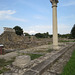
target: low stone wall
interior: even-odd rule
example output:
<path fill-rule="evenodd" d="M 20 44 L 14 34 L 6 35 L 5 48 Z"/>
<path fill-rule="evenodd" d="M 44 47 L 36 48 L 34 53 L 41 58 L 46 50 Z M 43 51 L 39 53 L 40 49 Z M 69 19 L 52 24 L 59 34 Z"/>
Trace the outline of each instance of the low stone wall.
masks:
<path fill-rule="evenodd" d="M 49 66 L 53 66 L 51 65 L 60 58 L 64 53 L 70 49 L 70 50 L 75 48 L 75 44 L 73 43 L 69 45 L 62 49 L 60 50 L 62 51 L 60 51 L 56 54 L 52 56 L 44 61 L 33 67 L 29 70 L 24 73 L 23 75 L 40 75 L 51 67 Z"/>

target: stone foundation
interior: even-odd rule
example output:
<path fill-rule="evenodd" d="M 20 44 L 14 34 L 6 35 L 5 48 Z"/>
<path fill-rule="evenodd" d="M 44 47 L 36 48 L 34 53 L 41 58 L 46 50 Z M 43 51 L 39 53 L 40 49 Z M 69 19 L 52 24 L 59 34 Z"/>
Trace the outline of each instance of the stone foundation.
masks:
<path fill-rule="evenodd" d="M 60 49 L 61 50 L 56 51 L 52 51 L 52 52 L 45 55 L 39 58 L 32 61 L 31 62 L 29 66 L 25 68 L 23 68 L 21 69 L 13 66 L 12 68 L 11 66 L 11 71 L 5 73 L 2 75 L 60 75 L 60 74 L 62 71 L 64 64 L 65 63 L 70 59 L 72 53 L 75 48 L 75 43 L 70 43 L 68 44 Z M 64 59 L 65 57 L 65 61 Z M 61 70 L 60 68 L 61 66 Z"/>

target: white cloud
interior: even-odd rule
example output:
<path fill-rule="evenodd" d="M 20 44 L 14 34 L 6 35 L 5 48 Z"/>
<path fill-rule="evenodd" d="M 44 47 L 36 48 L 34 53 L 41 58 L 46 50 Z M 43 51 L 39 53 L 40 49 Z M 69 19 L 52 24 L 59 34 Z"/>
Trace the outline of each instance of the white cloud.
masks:
<path fill-rule="evenodd" d="M 7 19 L 12 20 L 20 21 L 25 22 L 27 22 L 27 20 L 14 17 L 10 16 L 7 16 Z"/>
<path fill-rule="evenodd" d="M 6 19 L 10 20 L 14 20 L 18 21 L 27 22 L 27 20 L 19 18 L 18 18 L 11 16 L 17 12 L 14 10 L 3 10 L 5 11 L 0 11 L 0 20 L 6 20 Z"/>
<path fill-rule="evenodd" d="M 52 33 L 52 26 L 48 25 L 35 25 L 37 26 L 34 25 L 32 26 L 28 27 L 30 28 L 24 29 L 25 31 L 23 32 L 26 32 L 30 34 L 43 33 L 47 32 Z M 27 29 L 28 29 L 28 30 L 27 31 Z"/>
<path fill-rule="evenodd" d="M 33 34 L 39 33 L 33 30 L 28 30 L 30 31 L 23 31 L 30 34 L 32 35 Z"/>
<path fill-rule="evenodd" d="M 51 26 L 49 25 L 38 25 L 34 26 L 35 25 L 31 26 L 31 28 L 40 29 L 50 29 Z"/>
<path fill-rule="evenodd" d="M 71 25 L 67 25 L 62 24 L 58 25 L 58 33 L 65 34 L 70 33 L 70 32 L 72 28 L 72 26 Z"/>
<path fill-rule="evenodd" d="M 2 11 L 0 11 L 0 14 L 12 14 L 16 13 L 16 11 L 8 10 L 4 11 L 6 10 Z"/>
<path fill-rule="evenodd" d="M 34 25 L 28 28 L 28 30 L 26 29 L 23 30 L 27 30 L 23 32 L 26 32 L 30 34 L 42 33 L 49 32 L 51 35 L 53 33 L 53 29 L 52 25 L 38 25 L 34 26 Z M 63 34 L 65 34 L 70 33 L 70 32 L 72 28 L 72 26 L 70 25 L 59 24 L 58 27 L 58 33 Z"/>
<path fill-rule="evenodd" d="M 0 27 L 0 36 L 2 34 L 4 30 L 3 27 Z"/>
<path fill-rule="evenodd" d="M 52 32 L 53 28 L 52 30 L 52 25 L 35 25 L 37 26 L 34 25 L 32 26 L 31 26 L 25 29 L 26 28 L 23 28 L 24 32 L 28 33 L 32 35 L 32 34 L 41 33 L 49 32 L 51 35 L 53 31 Z M 70 33 L 70 32 L 72 28 L 72 26 L 71 25 L 59 24 L 58 27 L 58 33 L 63 34 L 65 34 Z M 0 29 L 0 35 L 3 31 L 3 28 L 1 26 Z"/>

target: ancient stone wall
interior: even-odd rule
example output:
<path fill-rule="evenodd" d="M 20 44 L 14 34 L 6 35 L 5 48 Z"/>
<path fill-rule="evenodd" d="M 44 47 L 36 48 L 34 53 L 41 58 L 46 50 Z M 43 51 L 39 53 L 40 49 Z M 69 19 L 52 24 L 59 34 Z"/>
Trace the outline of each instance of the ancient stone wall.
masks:
<path fill-rule="evenodd" d="M 15 32 L 15 30 L 11 28 L 4 27 L 4 32 Z"/>
<path fill-rule="evenodd" d="M 29 36 L 31 37 L 27 36 L 25 36 L 21 35 L 23 36 L 16 35 L 15 31 L 11 28 L 4 28 L 4 32 L 0 35 L 0 44 L 3 44 L 6 50 L 7 49 L 23 49 L 35 46 L 44 45 L 42 44 L 47 44 L 51 43 L 52 40 L 50 38 L 38 39 L 34 36 Z"/>
<path fill-rule="evenodd" d="M 47 44 L 51 44 L 52 42 L 52 38 L 37 38 L 34 36 L 25 36 L 21 35 L 23 36 L 16 35 L 14 30 L 11 28 L 4 28 L 4 32 L 0 35 L 0 44 L 3 44 L 6 50 L 7 49 L 21 49 L 30 48 L 36 46 Z M 59 42 L 63 41 L 61 40 L 68 41 L 74 41 L 72 39 L 60 38 L 59 37 Z"/>

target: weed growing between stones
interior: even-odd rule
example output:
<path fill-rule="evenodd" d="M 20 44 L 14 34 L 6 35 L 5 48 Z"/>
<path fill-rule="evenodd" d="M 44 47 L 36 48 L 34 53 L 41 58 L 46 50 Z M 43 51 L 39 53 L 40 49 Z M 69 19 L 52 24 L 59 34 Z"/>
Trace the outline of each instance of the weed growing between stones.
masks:
<path fill-rule="evenodd" d="M 0 70 L 0 74 L 6 72 L 4 71 L 8 71 L 11 70 L 5 67 L 4 67 Z"/>
<path fill-rule="evenodd" d="M 28 55 L 32 58 L 30 59 L 33 60 L 40 57 L 41 56 L 43 56 L 43 54 L 35 54 L 23 53 L 19 54 L 22 55 Z"/>
<path fill-rule="evenodd" d="M 48 49 L 47 52 L 51 52 L 52 50 L 53 49 Z"/>
<path fill-rule="evenodd" d="M 43 55 L 40 54 L 26 54 L 28 55 L 32 58 L 30 59 L 33 60 L 40 57 L 41 56 Z"/>
<path fill-rule="evenodd" d="M 11 70 L 5 66 L 10 65 L 11 65 L 14 60 L 14 58 L 13 58 L 9 61 L 4 60 L 6 59 L 0 59 L 0 74 L 4 72 Z"/>

